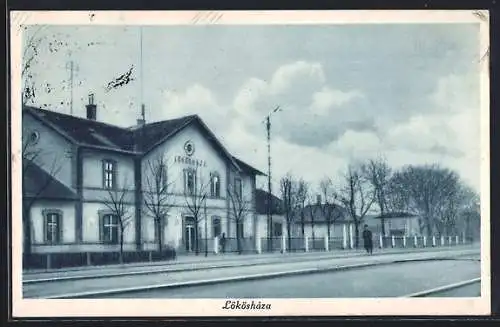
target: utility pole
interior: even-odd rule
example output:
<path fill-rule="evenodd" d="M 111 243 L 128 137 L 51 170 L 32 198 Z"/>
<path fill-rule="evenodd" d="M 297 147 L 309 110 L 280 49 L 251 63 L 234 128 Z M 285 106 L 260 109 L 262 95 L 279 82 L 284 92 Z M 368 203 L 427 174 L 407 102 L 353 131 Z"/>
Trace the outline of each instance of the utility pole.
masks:
<path fill-rule="evenodd" d="M 208 229 L 207 214 L 206 209 L 207 211 L 206 202 L 205 200 L 204 205 L 204 210 L 205 228 L 205 257 L 209 256 L 208 255 Z"/>
<path fill-rule="evenodd" d="M 271 162 L 270 139 L 270 128 L 271 130 L 270 113 L 266 119 L 267 140 L 268 156 L 268 193 L 267 200 L 268 206 L 267 204 L 268 234 L 268 251 L 272 253 L 272 235 L 273 237 L 272 228 L 273 228 L 272 223 L 272 198 L 271 167 Z"/>
<path fill-rule="evenodd" d="M 273 233 L 272 218 L 272 190 L 271 159 L 271 118 L 270 120 L 271 114 L 282 110 L 277 106 L 272 112 L 267 115 L 266 120 L 267 139 L 268 157 L 268 185 L 267 206 L 268 240 L 267 245 L 268 243 L 268 252 L 272 252 L 273 243 L 272 242 Z"/>
<path fill-rule="evenodd" d="M 73 100 L 74 96 L 73 92 L 74 80 L 74 73 L 78 71 L 78 67 L 77 66 L 71 58 L 70 61 L 66 64 L 66 68 L 69 70 L 70 74 L 70 115 L 73 115 Z"/>

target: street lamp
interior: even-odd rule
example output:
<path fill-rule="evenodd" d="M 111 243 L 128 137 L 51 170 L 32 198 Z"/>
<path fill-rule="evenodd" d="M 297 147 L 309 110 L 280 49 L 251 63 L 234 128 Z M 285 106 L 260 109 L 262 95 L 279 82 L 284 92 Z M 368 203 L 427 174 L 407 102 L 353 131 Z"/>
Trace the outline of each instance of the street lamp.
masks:
<path fill-rule="evenodd" d="M 272 114 L 283 110 L 278 106 L 265 117 L 267 136 L 268 160 L 268 179 L 267 210 L 268 235 L 268 251 L 272 253 L 272 235 L 273 237 L 272 228 L 272 197 L 271 174 L 271 147 L 270 143 L 271 136 L 270 132 L 271 128 L 271 120 L 270 118 Z"/>

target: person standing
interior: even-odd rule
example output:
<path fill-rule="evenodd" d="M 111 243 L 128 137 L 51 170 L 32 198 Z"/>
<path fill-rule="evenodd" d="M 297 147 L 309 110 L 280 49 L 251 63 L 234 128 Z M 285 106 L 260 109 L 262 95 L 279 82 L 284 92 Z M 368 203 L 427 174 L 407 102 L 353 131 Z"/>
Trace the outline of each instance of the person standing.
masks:
<path fill-rule="evenodd" d="M 225 253 L 225 244 L 226 242 L 225 233 L 222 233 L 222 235 L 220 241 L 221 249 L 222 253 Z"/>
<path fill-rule="evenodd" d="M 373 250 L 373 246 L 372 233 L 368 228 L 368 226 L 366 223 L 364 226 L 363 235 L 362 233 L 364 243 L 364 247 L 368 254 L 372 254 Z"/>

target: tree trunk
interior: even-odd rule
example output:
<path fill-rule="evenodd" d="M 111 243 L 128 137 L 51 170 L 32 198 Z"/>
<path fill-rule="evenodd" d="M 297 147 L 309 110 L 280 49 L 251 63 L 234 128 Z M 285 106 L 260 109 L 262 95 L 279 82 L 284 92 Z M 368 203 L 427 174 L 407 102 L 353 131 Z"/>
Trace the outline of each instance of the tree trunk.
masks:
<path fill-rule="evenodd" d="M 331 224 L 332 226 L 331 221 L 328 220 L 327 223 L 327 233 L 328 241 L 330 241 L 331 231 L 330 233 L 331 226 Z"/>
<path fill-rule="evenodd" d="M 427 231 L 427 233 L 428 237 L 432 237 L 433 233 L 433 230 L 430 217 L 427 214 L 424 219 L 425 219 L 425 223 L 424 221 Z"/>
<path fill-rule="evenodd" d="M 199 225 L 198 218 L 196 218 L 195 223 L 195 254 L 198 255 L 199 255 Z"/>
<path fill-rule="evenodd" d="M 304 215 L 302 212 L 301 217 L 301 228 L 302 236 L 304 239 L 305 235 L 305 228 Z"/>
<path fill-rule="evenodd" d="M 163 235 L 161 226 L 161 222 L 157 217 L 156 224 L 158 239 L 158 249 L 159 253 L 161 253 L 163 245 L 162 242 Z"/>
<path fill-rule="evenodd" d="M 238 232 L 236 236 L 237 244 L 237 250 L 238 254 L 241 254 L 242 253 L 241 244 L 240 234 Z"/>
<path fill-rule="evenodd" d="M 123 243 L 124 241 L 123 228 L 121 229 L 120 238 L 120 249 L 119 260 L 120 264 L 123 264 Z"/>
<path fill-rule="evenodd" d="M 358 249 L 359 247 L 359 228 L 360 222 L 358 221 L 356 222 L 355 223 L 355 248 Z"/>
<path fill-rule="evenodd" d="M 315 234 L 315 230 L 314 226 L 315 228 L 314 221 L 314 217 L 311 217 L 311 229 L 313 244 L 314 244 Z"/>
<path fill-rule="evenodd" d="M 286 224 L 287 228 L 287 236 L 288 250 L 290 253 L 291 249 L 291 224 L 290 220 L 287 220 Z"/>
<path fill-rule="evenodd" d="M 386 236 L 385 229 L 385 218 L 381 218 L 381 230 L 382 236 Z M 383 215 L 383 214 L 384 213 L 380 214 Z"/>

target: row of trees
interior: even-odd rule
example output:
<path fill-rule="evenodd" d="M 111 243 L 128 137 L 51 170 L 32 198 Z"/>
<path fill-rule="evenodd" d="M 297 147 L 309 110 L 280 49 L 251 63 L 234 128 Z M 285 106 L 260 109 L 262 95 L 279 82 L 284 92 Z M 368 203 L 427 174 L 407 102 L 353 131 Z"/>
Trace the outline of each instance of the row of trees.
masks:
<path fill-rule="evenodd" d="M 409 165 L 399 169 L 392 169 L 385 158 L 377 158 L 348 165 L 347 169 L 336 179 L 325 177 L 315 189 L 303 180 L 288 174 L 281 179 L 280 187 L 289 245 L 291 241 L 291 226 L 299 220 L 303 236 L 305 218 L 309 213 L 314 238 L 314 219 L 320 213 L 326 223 L 328 236 L 330 236 L 330 227 L 337 220 L 346 217 L 353 222 L 355 230 L 355 247 L 359 245 L 360 226 L 364 223 L 367 213 L 376 211 L 381 217 L 381 233 L 386 236 L 384 217 L 389 212 L 404 212 L 418 215 L 420 233 L 430 235 L 449 235 L 471 229 L 473 225 L 478 229 L 480 216 L 479 209 L 479 195 L 462 181 L 456 172 L 438 165 Z M 321 196 L 321 201 L 315 200 L 314 194 Z"/>
<path fill-rule="evenodd" d="M 167 161 L 163 156 L 159 156 L 146 162 L 144 184 L 142 188 L 143 214 L 152 219 L 155 231 L 155 236 L 158 252 L 164 248 L 164 232 L 168 225 L 169 212 L 175 205 L 185 205 L 194 225 L 194 248 L 196 255 L 200 253 L 199 240 L 204 236 L 199 234 L 200 227 L 205 223 L 205 239 L 208 237 L 207 199 L 210 195 L 210 180 L 204 180 L 200 171 L 196 168 L 191 171 L 196 178 L 190 192 L 185 192 L 183 197 L 184 203 L 176 196 L 174 190 L 175 182 L 169 178 Z M 36 145 L 26 136 L 23 141 L 22 157 L 23 163 L 23 217 L 25 253 L 29 254 L 31 250 L 31 207 L 41 198 L 44 191 L 49 187 L 53 180 L 51 177 L 34 185 L 32 181 L 27 187 L 28 170 L 35 167 L 34 162 L 50 176 L 57 179 L 62 166 L 62 159 L 54 158 L 49 165 L 42 163 L 47 160 L 37 160 L 44 156 L 50 155 Z M 123 260 L 124 244 L 124 238 L 125 232 L 132 221 L 134 206 L 130 205 L 134 191 L 130 186 L 129 181 L 125 178 L 119 187 L 108 189 L 101 200 L 112 216 L 116 217 L 118 225 L 118 239 L 120 247 L 120 260 Z M 230 203 L 230 214 L 228 218 L 238 226 L 243 224 L 245 218 L 250 211 L 250 203 L 236 188 L 228 188 L 227 193 Z M 242 250 L 241 233 L 237 233 L 237 248 L 240 254 Z M 207 253 L 207 245 L 205 241 L 205 253 Z"/>

